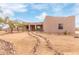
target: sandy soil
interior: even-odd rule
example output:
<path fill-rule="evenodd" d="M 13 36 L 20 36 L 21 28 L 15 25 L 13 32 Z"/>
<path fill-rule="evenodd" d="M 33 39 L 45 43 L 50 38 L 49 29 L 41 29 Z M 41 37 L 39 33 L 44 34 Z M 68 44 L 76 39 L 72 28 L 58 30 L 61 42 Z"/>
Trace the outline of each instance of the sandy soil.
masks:
<path fill-rule="evenodd" d="M 35 42 L 35 38 L 30 37 L 27 32 L 21 32 L 23 33 L 18 33 L 8 34 L 0 35 L 0 39 L 1 39 L 5 40 L 14 44 L 16 52 L 15 54 L 32 54 L 32 50 L 33 46 L 34 45 L 36 41 Z"/>
<path fill-rule="evenodd" d="M 68 54 L 66 55 L 71 54 L 79 54 L 79 38 L 74 38 L 74 36 L 64 35 L 57 35 L 51 34 L 40 32 L 27 32 L 13 33 L 6 33 L 1 31 L 0 34 L 0 39 L 10 42 L 14 44 L 15 54 L 19 54 L 23 55 L 24 54 L 29 54 L 27 55 L 31 54 L 29 55 L 38 54 L 36 55 L 42 54 L 40 55 L 52 54 L 56 55 L 63 54 Z"/>
<path fill-rule="evenodd" d="M 40 32 L 35 32 L 38 34 L 42 36 L 47 38 L 48 41 L 49 39 L 50 44 L 53 48 L 61 53 L 66 54 L 79 54 L 79 38 L 74 38 L 74 36 L 66 35 L 57 35 L 51 34 Z"/>

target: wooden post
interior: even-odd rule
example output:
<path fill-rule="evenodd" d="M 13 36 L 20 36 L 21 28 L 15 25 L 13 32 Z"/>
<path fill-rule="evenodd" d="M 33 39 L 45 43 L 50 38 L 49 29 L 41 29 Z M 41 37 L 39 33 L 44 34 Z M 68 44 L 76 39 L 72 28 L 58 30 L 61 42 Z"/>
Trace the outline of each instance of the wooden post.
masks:
<path fill-rule="evenodd" d="M 30 27 L 30 25 L 28 25 L 29 27 L 29 32 L 31 30 Z"/>
<path fill-rule="evenodd" d="M 35 24 L 35 30 L 36 32 L 37 27 Z"/>

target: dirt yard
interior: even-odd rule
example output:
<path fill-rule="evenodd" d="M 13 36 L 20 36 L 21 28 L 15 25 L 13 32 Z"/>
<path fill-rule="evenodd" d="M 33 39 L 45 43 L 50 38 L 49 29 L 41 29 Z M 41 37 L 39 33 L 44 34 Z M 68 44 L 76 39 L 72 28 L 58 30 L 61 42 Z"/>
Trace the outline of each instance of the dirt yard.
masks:
<path fill-rule="evenodd" d="M 9 43 L 13 44 L 13 48 L 15 53 L 13 54 L 18 55 L 66 55 L 73 54 L 71 55 L 75 54 L 79 54 L 79 38 L 74 38 L 74 36 L 66 35 L 57 35 L 41 32 L 27 32 L 13 33 L 6 33 L 1 31 L 0 34 L 0 38 L 1 40 L 5 40 L 7 42 L 11 42 Z M 0 53 L 1 55 L 1 53 L 4 54 L 5 54 L 4 52 L 6 51 L 3 51 L 3 53 L 1 51 L 2 51 L 0 47 Z M 6 45 L 5 49 L 7 47 Z M 6 55 L 7 54 L 8 54 L 7 52 Z"/>

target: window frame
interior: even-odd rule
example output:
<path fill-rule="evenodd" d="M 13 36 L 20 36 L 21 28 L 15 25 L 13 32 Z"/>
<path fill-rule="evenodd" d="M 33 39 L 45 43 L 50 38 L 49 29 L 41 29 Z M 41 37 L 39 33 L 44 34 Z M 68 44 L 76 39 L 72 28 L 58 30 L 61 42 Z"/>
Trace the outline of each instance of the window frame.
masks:
<path fill-rule="evenodd" d="M 58 24 L 58 28 L 59 30 L 63 30 L 63 24 Z"/>

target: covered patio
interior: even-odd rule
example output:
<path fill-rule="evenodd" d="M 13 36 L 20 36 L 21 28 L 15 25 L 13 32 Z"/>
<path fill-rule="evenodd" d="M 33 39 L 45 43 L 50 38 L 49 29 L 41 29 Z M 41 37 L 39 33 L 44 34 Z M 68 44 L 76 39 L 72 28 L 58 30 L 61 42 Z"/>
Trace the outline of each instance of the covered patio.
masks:
<path fill-rule="evenodd" d="M 43 31 L 43 23 L 41 22 L 37 23 L 39 22 L 35 23 L 29 23 L 29 25 L 25 25 L 26 29 L 26 30 L 33 31 Z"/>

